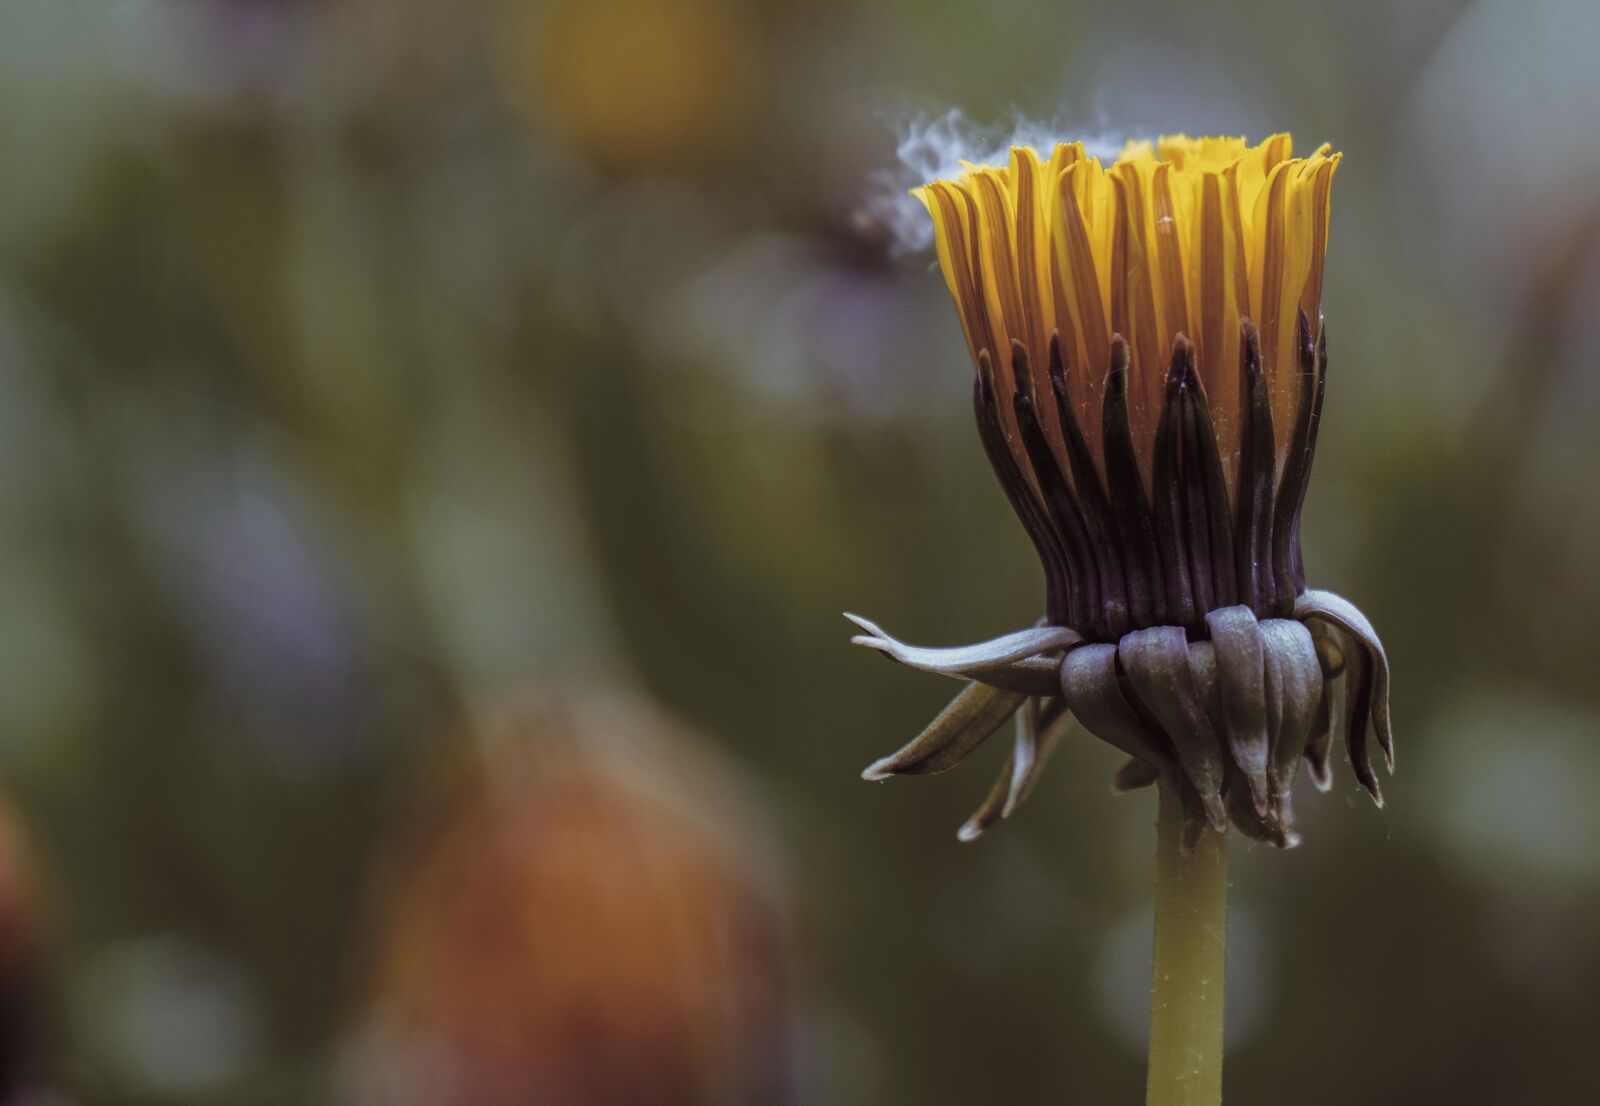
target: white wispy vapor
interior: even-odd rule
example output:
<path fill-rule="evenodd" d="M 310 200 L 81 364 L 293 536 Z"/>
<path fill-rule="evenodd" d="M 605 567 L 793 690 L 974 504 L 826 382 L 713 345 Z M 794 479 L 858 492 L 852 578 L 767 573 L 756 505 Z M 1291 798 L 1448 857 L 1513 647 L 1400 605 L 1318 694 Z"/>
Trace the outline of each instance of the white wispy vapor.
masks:
<path fill-rule="evenodd" d="M 1125 136 L 1109 134 L 1103 127 L 1090 132 L 1060 123 L 1040 122 L 1016 115 L 1008 124 L 985 126 L 973 122 L 959 109 L 953 108 L 939 115 L 917 115 L 897 128 L 896 167 L 873 172 L 860 214 L 869 224 L 887 234 L 895 254 L 917 253 L 933 246 L 933 224 L 922 205 L 908 191 L 933 179 L 960 176 L 963 162 L 1001 166 L 1009 163 L 1011 146 L 1031 146 L 1045 156 L 1061 142 L 1082 141 L 1088 153 L 1110 162 L 1123 145 Z"/>

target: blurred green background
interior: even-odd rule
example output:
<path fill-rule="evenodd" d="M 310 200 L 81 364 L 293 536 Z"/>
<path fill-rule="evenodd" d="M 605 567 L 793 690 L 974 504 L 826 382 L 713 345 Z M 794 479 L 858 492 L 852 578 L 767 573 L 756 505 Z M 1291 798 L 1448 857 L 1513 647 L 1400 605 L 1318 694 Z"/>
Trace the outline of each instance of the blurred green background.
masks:
<path fill-rule="evenodd" d="M 856 773 L 916 731 L 952 688 L 847 647 L 846 608 L 928 644 L 970 641 L 1026 624 L 1042 601 L 1037 566 L 980 453 L 958 320 L 928 255 L 893 251 L 882 220 L 906 126 L 956 108 L 1003 133 L 1021 116 L 1073 133 L 1277 132 L 1342 149 L 1325 296 L 1334 374 L 1305 528 L 1310 575 L 1365 608 L 1390 648 L 1400 769 L 1376 812 L 1340 768 L 1334 792 L 1301 799 L 1306 845 L 1288 855 L 1240 842 L 1234 855 L 1227 1094 L 1232 1103 L 1503 1104 L 1594 1101 L 1593 1041 L 1600 1032 L 1600 571 L 1600 329 L 1600 8 L 1590 0 L 1432 0 L 1395 4 L 846 0 L 16 0 L 0 7 L 0 774 L 28 862 L 1 866 L 19 1101 L 79 1103 L 457 1102 L 384 1087 L 364 1029 L 382 991 L 383 885 L 426 840 L 440 766 L 481 757 L 480 729 L 513 701 L 627 701 L 658 718 L 673 759 L 718 764 L 722 836 L 745 843 L 750 883 L 782 919 L 781 1069 L 758 1101 L 826 1106 L 1139 1101 L 1154 802 L 1107 791 L 1118 756 L 1079 731 L 1066 742 L 1027 809 L 971 846 L 953 837 L 1004 757 L 999 742 L 947 777 L 867 786 Z M 655 1103 L 625 1090 L 580 1102 Z"/>

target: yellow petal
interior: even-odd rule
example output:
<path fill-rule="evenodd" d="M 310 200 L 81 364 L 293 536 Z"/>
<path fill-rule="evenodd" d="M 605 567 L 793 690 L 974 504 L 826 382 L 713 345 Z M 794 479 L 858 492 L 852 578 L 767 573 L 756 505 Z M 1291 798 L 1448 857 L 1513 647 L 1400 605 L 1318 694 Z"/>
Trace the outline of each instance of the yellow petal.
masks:
<path fill-rule="evenodd" d="M 1240 320 L 1247 315 L 1261 327 L 1264 368 L 1269 382 L 1281 464 L 1300 397 L 1295 344 L 1298 314 L 1318 321 L 1333 177 L 1340 158 L 1324 145 L 1307 158 L 1293 159 L 1291 137 L 1282 133 L 1253 146 L 1240 137 L 1163 136 L 1156 142 L 1130 141 L 1109 171 L 1075 142 L 1059 145 L 1048 154 L 1017 146 L 1004 166 L 965 165 L 959 180 L 935 181 L 914 192 L 933 216 L 939 260 L 974 358 L 985 352 L 993 364 L 1003 430 L 1024 473 L 1032 479 L 1011 409 L 1013 339 L 1025 348 L 1035 392 L 1049 396 L 1048 359 L 1052 333 L 1059 335 L 1070 403 L 1099 464 L 1101 407 L 1113 331 L 1122 333 L 1130 345 L 1129 418 L 1143 465 L 1147 463 L 1163 398 L 1165 373 L 1176 334 L 1185 333 L 1193 343 L 1230 489 L 1237 465 L 1241 423 Z M 1054 449 L 1062 451 L 1061 427 L 1052 402 L 1041 402 L 1038 414 Z"/>

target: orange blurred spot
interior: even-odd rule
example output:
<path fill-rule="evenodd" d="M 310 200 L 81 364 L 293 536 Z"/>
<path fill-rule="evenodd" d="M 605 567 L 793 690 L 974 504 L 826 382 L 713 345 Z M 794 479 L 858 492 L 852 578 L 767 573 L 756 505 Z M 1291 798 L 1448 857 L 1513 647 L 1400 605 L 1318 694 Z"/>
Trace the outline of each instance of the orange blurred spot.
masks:
<path fill-rule="evenodd" d="M 718 0 L 561 0 L 548 10 L 523 16 L 512 32 L 514 97 L 536 118 L 547 123 L 591 161 L 614 173 L 635 173 L 677 169 L 720 158 L 747 121 L 753 97 L 756 42 L 750 28 L 732 5 Z"/>

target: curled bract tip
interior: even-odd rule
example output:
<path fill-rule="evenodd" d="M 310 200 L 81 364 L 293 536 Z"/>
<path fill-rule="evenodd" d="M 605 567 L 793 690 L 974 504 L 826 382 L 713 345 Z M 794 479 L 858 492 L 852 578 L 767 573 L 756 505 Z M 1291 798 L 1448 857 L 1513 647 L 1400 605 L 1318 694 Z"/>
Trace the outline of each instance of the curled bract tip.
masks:
<path fill-rule="evenodd" d="M 960 692 L 911 743 L 866 767 L 864 780 L 940 772 L 956 765 L 1009 721 L 1014 721 L 1013 748 L 981 805 L 956 833 L 966 843 L 1016 811 L 1034 788 L 1053 749 L 1074 717 L 1089 731 L 1130 756 L 1110 782 L 1119 794 L 1156 784 L 1175 789 L 1182 803 L 1186 847 L 1192 847 L 1208 826 L 1222 832 L 1231 824 L 1247 836 L 1283 848 L 1297 847 L 1302 837 L 1294 827 L 1293 786 L 1301 763 L 1321 791 L 1331 784 L 1329 757 L 1334 713 L 1341 714 L 1346 747 L 1355 777 L 1380 808 L 1384 801 L 1368 755 L 1366 736 L 1373 732 L 1391 758 L 1387 659 L 1370 625 L 1348 602 L 1322 591 L 1301 595 L 1292 618 L 1260 618 L 1244 604 L 1215 609 L 1206 615 L 1207 636 L 1195 640 L 1182 626 L 1151 626 L 1129 631 L 1114 642 L 1087 642 L 1076 631 L 1042 625 L 963 648 L 929 649 L 899 642 L 863 618 L 869 646 L 916 668 L 966 680 Z"/>

